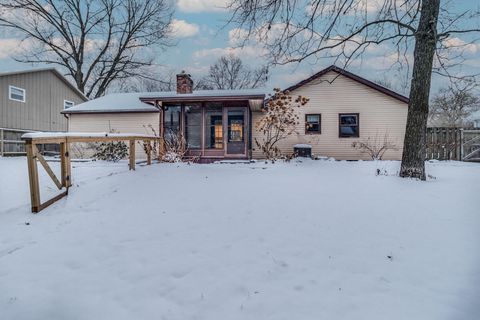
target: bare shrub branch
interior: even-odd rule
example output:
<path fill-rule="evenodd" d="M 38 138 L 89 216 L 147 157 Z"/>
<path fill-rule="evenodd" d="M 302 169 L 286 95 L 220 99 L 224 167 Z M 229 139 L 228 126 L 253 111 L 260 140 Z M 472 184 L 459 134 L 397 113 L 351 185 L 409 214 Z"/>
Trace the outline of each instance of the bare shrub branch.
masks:
<path fill-rule="evenodd" d="M 281 141 L 287 138 L 295 132 L 297 125 L 300 125 L 297 109 L 308 103 L 309 99 L 302 96 L 292 97 L 288 92 L 284 92 L 279 89 L 274 89 L 274 94 L 269 96 L 266 106 L 263 110 L 263 116 L 259 119 L 255 125 L 258 132 L 263 135 L 260 139 L 255 138 L 255 143 L 267 159 L 274 161 L 282 156 L 281 151 L 276 144 Z M 282 155 L 286 157 L 289 155 Z"/>

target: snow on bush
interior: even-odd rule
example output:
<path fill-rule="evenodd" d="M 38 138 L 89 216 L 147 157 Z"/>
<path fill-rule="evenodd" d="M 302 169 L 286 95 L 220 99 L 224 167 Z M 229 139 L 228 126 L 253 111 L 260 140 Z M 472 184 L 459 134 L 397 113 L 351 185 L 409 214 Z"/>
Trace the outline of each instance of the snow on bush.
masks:
<path fill-rule="evenodd" d="M 94 159 L 107 161 L 116 162 L 126 158 L 128 155 L 129 150 L 125 142 L 121 141 L 110 141 L 108 142 L 102 142 L 97 145 L 95 154 L 93 156 Z M 110 133 L 116 133 L 115 130 L 111 130 Z"/>

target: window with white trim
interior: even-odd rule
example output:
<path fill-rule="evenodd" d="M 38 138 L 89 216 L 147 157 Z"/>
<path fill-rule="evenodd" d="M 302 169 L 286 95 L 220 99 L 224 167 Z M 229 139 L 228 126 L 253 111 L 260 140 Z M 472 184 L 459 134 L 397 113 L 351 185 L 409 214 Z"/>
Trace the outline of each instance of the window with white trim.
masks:
<path fill-rule="evenodd" d="M 339 137 L 345 137 L 343 138 L 354 137 L 359 137 L 359 114 L 357 113 L 352 113 L 350 114 L 339 114 Z"/>
<path fill-rule="evenodd" d="M 67 109 L 73 107 L 75 105 L 74 102 L 66 100 L 64 100 L 64 109 Z"/>
<path fill-rule="evenodd" d="M 25 102 L 26 90 L 21 88 L 13 86 L 9 86 L 9 99 L 14 101 Z"/>

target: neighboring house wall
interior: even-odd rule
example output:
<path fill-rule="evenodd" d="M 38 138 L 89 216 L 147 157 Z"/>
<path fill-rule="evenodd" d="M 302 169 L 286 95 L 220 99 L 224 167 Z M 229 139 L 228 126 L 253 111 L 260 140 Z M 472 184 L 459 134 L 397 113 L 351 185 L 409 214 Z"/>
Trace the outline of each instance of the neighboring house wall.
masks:
<path fill-rule="evenodd" d="M 386 132 L 389 137 L 398 147 L 397 151 L 390 150 L 385 154 L 383 159 L 392 159 L 397 160 L 401 159 L 407 114 L 407 104 L 351 79 L 333 72 L 329 72 L 317 79 L 298 88 L 291 92 L 292 96 L 302 95 L 310 99 L 307 105 L 298 109 L 298 113 L 300 122 L 295 133 L 285 140 L 281 141 L 278 145 L 284 154 L 292 154 L 294 144 L 312 144 L 312 154 L 320 156 L 327 156 L 342 160 L 370 159 L 367 154 L 362 154 L 351 146 L 353 141 L 363 141 L 369 137 L 373 139 L 376 135 L 382 142 Z M 359 113 L 360 138 L 339 138 L 339 113 Z M 305 114 L 321 114 L 321 134 L 305 134 Z M 259 112 L 253 112 L 252 126 L 253 138 L 253 158 L 263 158 L 262 153 L 255 144 L 255 138 L 261 140 L 261 134 L 255 130 L 255 124 L 263 115 Z M 331 84 L 324 80 L 335 81 Z"/>
<path fill-rule="evenodd" d="M 24 73 L 4 75 L 0 76 L 0 127 L 5 128 L 28 130 L 49 131 L 67 131 L 67 119 L 60 113 L 63 109 L 65 99 L 79 104 L 86 100 L 66 84 L 52 71 L 48 70 Z M 14 101 L 9 99 L 9 86 L 13 86 L 25 89 L 25 102 Z"/>
<path fill-rule="evenodd" d="M 73 132 L 109 132 L 114 129 L 117 133 L 127 133 L 150 134 L 154 134 L 148 126 L 152 125 L 158 135 L 159 127 L 159 112 L 155 113 L 115 113 L 97 114 L 93 113 L 89 114 L 72 114 L 68 115 L 69 119 L 68 131 Z M 86 146 L 85 144 L 76 147 L 72 147 L 74 157 L 89 157 L 93 155 L 93 150 L 77 150 Z M 146 158 L 146 155 L 141 145 L 137 144 L 136 147 L 136 158 Z M 83 155 L 79 154 L 84 151 Z"/>

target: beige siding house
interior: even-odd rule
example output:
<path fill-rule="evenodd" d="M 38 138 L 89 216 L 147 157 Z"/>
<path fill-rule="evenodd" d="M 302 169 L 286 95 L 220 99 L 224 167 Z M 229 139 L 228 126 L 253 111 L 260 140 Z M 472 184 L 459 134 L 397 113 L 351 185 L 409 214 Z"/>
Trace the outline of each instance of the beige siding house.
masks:
<path fill-rule="evenodd" d="M 20 143 L 16 143 L 23 132 L 28 131 L 67 131 L 67 118 L 61 113 L 65 107 L 70 107 L 87 101 L 86 97 L 78 90 L 54 68 L 46 68 L 21 71 L 0 73 L 0 155 L 9 154 L 23 151 L 23 147 Z"/>
<path fill-rule="evenodd" d="M 290 88 L 290 92 L 292 96 L 301 95 L 310 99 L 306 106 L 298 110 L 300 121 L 295 134 L 280 143 L 279 147 L 285 155 L 293 152 L 293 146 L 297 144 L 308 144 L 312 146 L 312 155 L 332 157 L 341 160 L 369 159 L 368 154 L 362 154 L 351 146 L 354 141 L 364 141 L 368 139 L 383 142 L 386 134 L 390 141 L 397 145 L 397 150 L 388 150 L 383 158 L 393 160 L 401 160 L 406 123 L 408 99 L 389 90 L 336 67 L 331 67 Z M 354 135 L 340 136 L 340 115 L 354 116 L 358 122 L 358 137 Z M 319 132 L 306 132 L 306 124 L 307 114 L 319 119 Z M 254 144 L 252 154 L 254 158 L 261 158 L 262 154 Z M 253 112 L 253 123 L 263 116 L 261 112 Z M 260 139 L 259 133 L 253 130 L 253 137 Z"/>
<path fill-rule="evenodd" d="M 261 140 L 260 133 L 256 131 L 255 124 L 263 115 L 262 110 L 265 92 L 254 90 L 227 90 L 193 91 L 193 82 L 188 74 L 177 74 L 177 91 L 122 94 L 113 94 L 78 105 L 62 112 L 69 117 L 69 132 L 107 132 L 113 130 L 123 133 L 150 133 L 149 125 L 166 139 L 176 135 L 182 135 L 187 141 L 189 155 L 199 157 L 201 162 L 209 162 L 222 159 L 260 159 L 264 157 L 255 145 L 255 139 Z M 384 159 L 401 159 L 406 122 L 408 98 L 335 66 L 332 66 L 287 89 L 293 95 L 301 95 L 310 99 L 307 105 L 298 110 L 300 121 L 295 133 L 280 143 L 280 148 L 285 155 L 293 154 L 295 145 L 311 145 L 312 155 L 331 157 L 342 160 L 370 159 L 368 155 L 362 153 L 351 146 L 354 141 L 376 140 L 382 142 L 386 135 L 397 148 L 386 153 Z M 138 157 L 144 156 L 140 149 Z"/>

